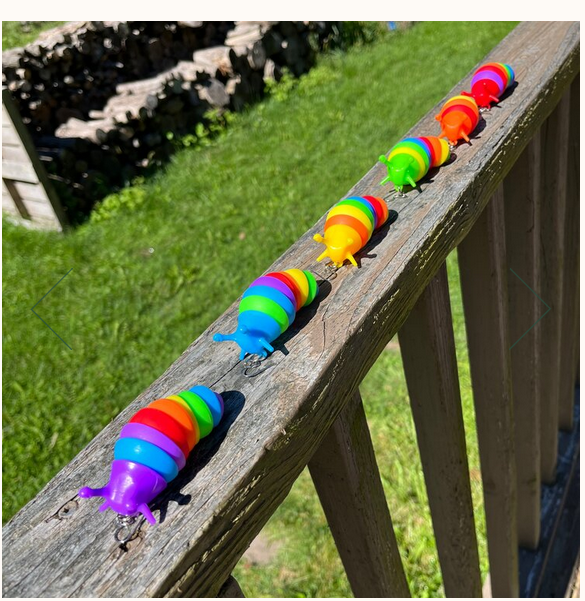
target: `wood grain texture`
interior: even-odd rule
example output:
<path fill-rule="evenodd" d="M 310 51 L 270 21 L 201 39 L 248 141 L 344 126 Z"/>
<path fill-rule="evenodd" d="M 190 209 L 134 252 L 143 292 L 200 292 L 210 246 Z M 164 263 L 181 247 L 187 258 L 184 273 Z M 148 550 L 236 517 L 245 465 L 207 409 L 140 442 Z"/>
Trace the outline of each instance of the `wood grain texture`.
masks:
<path fill-rule="evenodd" d="M 551 307 L 551 311 L 538 326 L 541 362 L 539 389 L 540 393 L 541 421 L 541 476 L 543 482 L 549 484 L 554 482 L 556 470 L 559 420 L 560 369 L 564 236 L 569 130 L 570 93 L 568 89 L 542 128 L 541 136 L 543 159 L 543 192 L 541 206 L 541 254 L 540 259 L 541 281 L 541 297 Z"/>
<path fill-rule="evenodd" d="M 38 183 L 38 179 L 35 172 L 30 163 L 29 164 L 18 162 L 3 160 L 2 163 L 2 174 L 5 179 L 10 179 L 14 181 L 18 181 L 30 183 Z"/>
<path fill-rule="evenodd" d="M 571 430 L 573 426 L 574 385 L 576 380 L 575 359 L 579 335 L 578 325 L 579 295 L 579 230 L 580 200 L 579 196 L 580 170 L 580 146 L 579 141 L 580 109 L 580 79 L 578 75 L 570 89 L 570 111 L 569 144 L 567 162 L 567 189 L 563 239 L 564 243 L 563 258 L 562 307 L 561 322 L 559 396 L 559 425 L 561 429 Z"/>
<path fill-rule="evenodd" d="M 316 302 L 299 313 L 291 329 L 277 342 L 277 349 L 266 364 L 269 369 L 255 379 L 244 378 L 235 346 L 212 343 L 212 333 L 235 327 L 237 316 L 236 302 L 192 344 L 170 368 L 132 403 L 3 528 L 3 589 L 5 596 L 215 596 L 240 557 L 284 498 L 355 389 L 404 320 L 429 280 L 474 224 L 495 189 L 564 92 L 579 68 L 579 23 L 522 23 L 483 60 L 505 60 L 513 64 L 522 81 L 497 109 L 486 115 L 485 127 L 471 145 L 457 148 L 457 160 L 441 169 L 431 182 L 422 182 L 422 192 L 391 200 L 391 208 L 399 213 L 398 221 L 378 232 L 358 257 L 362 268 L 343 267 L 329 286 L 323 286 Z M 226 414 L 222 424 L 198 446 L 186 467 L 155 504 L 155 515 L 161 507 L 165 518 L 155 527 L 144 525 L 126 553 L 113 542 L 113 515 L 98 513 L 99 500 L 81 501 L 76 494 L 82 485 L 96 486 L 106 481 L 117 435 L 133 413 L 149 402 L 195 383 L 207 384 L 225 395 Z M 268 269 L 314 268 L 319 250 L 311 237 L 323 228 L 323 217 Z M 377 164 L 350 190 L 350 194 L 390 196 L 390 187 L 380 188 L 385 169 Z M 443 99 L 408 133 L 439 132 L 434 117 Z M 468 89 L 471 72 L 448 95 Z"/>
<path fill-rule="evenodd" d="M 503 192 L 501 184 L 470 233 L 458 248 L 461 283 L 467 334 L 484 495 L 492 597 L 517 597 L 519 588 L 518 573 L 518 539 L 516 521 L 517 502 L 516 495 L 516 466 L 514 454 L 514 427 L 507 297 L 507 266 L 506 261 Z"/>
<path fill-rule="evenodd" d="M 409 597 L 410 594 L 395 537 L 372 444 L 360 393 L 356 392 L 337 418 L 309 463 L 309 469 L 347 574 L 353 592 L 356 597 Z"/>
<path fill-rule="evenodd" d="M 17 133 L 12 124 L 7 124 L 3 123 L 2 128 L 2 148 L 19 148 L 21 144 Z M 3 110 L 3 116 L 5 113 L 4 108 Z"/>
<path fill-rule="evenodd" d="M 18 182 L 42 187 L 45 197 L 43 201 L 45 208 L 41 208 L 34 204 L 27 206 L 27 201 L 18 193 L 17 197 L 13 195 L 13 199 L 20 212 L 22 218 L 34 222 L 40 227 L 62 230 L 66 225 L 66 219 L 64 211 L 44 168 L 40 161 L 29 133 L 23 123 L 16 107 L 7 89 L 2 90 L 3 133 L 2 144 L 3 148 L 2 171 L 3 179 L 7 182 L 12 182 L 12 187 Z M 28 157 L 27 162 L 9 160 L 5 160 L 4 153 L 9 155 L 15 151 L 9 146 L 16 143 L 15 148 L 20 148 Z M 6 184 L 11 195 L 15 190 Z M 9 125 L 3 121 L 10 121 Z M 22 204 L 26 210 L 22 211 Z"/>
<path fill-rule="evenodd" d="M 446 597 L 482 597 L 482 590 L 462 412 L 446 265 L 444 263 L 420 297 L 399 333 L 400 346 L 429 501 Z"/>
<path fill-rule="evenodd" d="M 540 362 L 538 341 L 540 319 L 547 319 L 548 308 L 537 296 L 540 290 L 540 207 L 542 188 L 542 156 L 539 132 L 537 133 L 505 179 L 503 187 L 504 195 L 506 238 L 510 342 L 511 348 L 515 441 L 518 491 L 517 518 L 519 544 L 534 550 L 538 545 L 540 530 L 540 395 L 539 382 Z"/>

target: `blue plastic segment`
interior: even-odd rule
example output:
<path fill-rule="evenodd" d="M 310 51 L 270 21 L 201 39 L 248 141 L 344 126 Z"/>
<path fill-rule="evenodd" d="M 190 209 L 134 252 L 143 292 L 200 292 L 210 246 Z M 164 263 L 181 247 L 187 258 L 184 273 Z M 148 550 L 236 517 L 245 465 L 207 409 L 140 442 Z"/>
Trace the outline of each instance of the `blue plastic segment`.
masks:
<path fill-rule="evenodd" d="M 121 438 L 116 443 L 114 450 L 114 458 L 117 460 L 125 460 L 141 464 L 153 470 L 163 477 L 166 482 L 170 482 L 178 475 L 179 469 L 177 463 L 163 450 L 151 443 L 135 438 Z"/>

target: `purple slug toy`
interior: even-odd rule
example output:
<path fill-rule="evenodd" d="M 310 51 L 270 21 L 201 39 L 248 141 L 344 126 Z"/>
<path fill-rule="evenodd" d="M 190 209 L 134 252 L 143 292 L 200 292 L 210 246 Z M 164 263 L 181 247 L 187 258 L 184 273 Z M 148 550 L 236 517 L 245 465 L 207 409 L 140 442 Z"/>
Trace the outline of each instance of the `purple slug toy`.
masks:
<path fill-rule="evenodd" d="M 123 429 L 114 449 L 114 459 L 108 484 L 96 489 L 85 487 L 79 491 L 79 496 L 85 498 L 100 496 L 107 500 L 100 506 L 100 511 L 110 508 L 119 514 L 119 522 L 125 527 L 140 513 L 152 524 L 157 523 L 148 504 L 158 496 L 185 465 L 188 455 L 200 439 L 208 435 L 219 423 L 223 415 L 224 407 L 222 397 L 205 386 L 195 386 L 189 390 L 155 401 L 137 412 Z"/>

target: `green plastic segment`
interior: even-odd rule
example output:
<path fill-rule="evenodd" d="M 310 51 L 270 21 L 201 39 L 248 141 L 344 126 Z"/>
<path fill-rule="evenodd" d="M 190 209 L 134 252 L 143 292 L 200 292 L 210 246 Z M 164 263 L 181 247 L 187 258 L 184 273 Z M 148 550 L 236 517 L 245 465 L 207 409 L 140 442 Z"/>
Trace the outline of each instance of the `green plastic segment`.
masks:
<path fill-rule="evenodd" d="M 373 217 L 371 213 L 364 205 L 364 204 L 356 200 L 346 199 L 340 202 L 335 206 L 346 205 L 352 206 L 359 209 L 367 216 L 373 227 L 374 227 L 374 221 Z"/>
<path fill-rule="evenodd" d="M 183 391 L 177 395 L 187 403 L 195 416 L 196 419 L 199 426 L 200 436 L 202 438 L 210 434 L 213 428 L 213 417 L 209 408 L 203 399 L 196 394 L 190 391 Z"/>
<path fill-rule="evenodd" d="M 306 306 L 312 302 L 315 298 L 318 292 L 318 286 L 314 275 L 310 271 L 304 270 L 303 272 L 306 276 L 309 287 L 309 292 L 307 300 L 303 306 Z"/>
<path fill-rule="evenodd" d="M 281 335 L 289 326 L 289 322 L 287 314 L 279 304 L 272 300 L 266 297 L 258 295 L 251 295 L 242 299 L 239 308 L 239 314 L 249 310 L 258 311 L 270 316 L 279 324 Z"/>
<path fill-rule="evenodd" d="M 399 153 L 393 157 L 389 162 L 389 175 L 390 173 L 390 169 L 394 161 L 400 156 L 404 157 L 405 156 L 409 158 L 411 162 L 411 166 L 416 170 L 416 176 L 412 177 L 416 181 L 418 181 L 428 173 L 428 169 L 426 172 L 413 157 L 409 155 L 403 155 Z M 405 181 L 404 183 L 409 183 Z"/>
<path fill-rule="evenodd" d="M 425 164 L 428 172 L 430 165 L 430 161 L 428 153 L 423 150 L 418 144 L 412 142 L 406 141 L 401 141 L 392 148 L 391 152 L 399 148 L 409 148 L 418 152 Z"/>
<path fill-rule="evenodd" d="M 513 75 L 511 70 L 509 66 L 505 64 L 502 64 L 508 75 L 508 79 L 507 86 L 508 88 L 513 82 Z"/>

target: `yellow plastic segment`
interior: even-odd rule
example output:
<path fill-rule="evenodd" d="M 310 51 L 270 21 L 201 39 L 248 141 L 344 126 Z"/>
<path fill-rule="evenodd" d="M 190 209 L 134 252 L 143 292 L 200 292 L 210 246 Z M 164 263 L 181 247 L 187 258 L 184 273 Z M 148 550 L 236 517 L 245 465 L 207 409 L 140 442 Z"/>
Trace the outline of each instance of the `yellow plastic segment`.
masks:
<path fill-rule="evenodd" d="M 301 270 L 297 269 L 288 269 L 283 272 L 286 273 L 292 277 L 297 284 L 299 288 L 301 295 L 301 301 L 300 306 L 304 306 L 307 300 L 309 293 L 309 286 L 306 275 Z"/>
<path fill-rule="evenodd" d="M 327 219 L 334 216 L 339 215 L 348 215 L 353 217 L 360 221 L 368 231 L 370 238 L 373 231 L 373 227 L 372 223 L 367 216 L 364 211 L 358 208 L 354 207 L 350 205 L 340 205 L 332 208 L 327 215 Z"/>
<path fill-rule="evenodd" d="M 354 258 L 353 255 L 359 251 L 361 247 L 361 239 L 358 233 L 352 228 L 348 226 L 339 224 L 329 227 L 324 238 L 317 233 L 313 238 L 318 242 L 325 244 L 327 248 L 316 260 L 320 261 L 326 257 L 330 258 L 333 263 L 336 267 L 340 267 L 344 264 L 345 260 L 349 260 L 353 265 L 357 267 L 357 263 Z"/>

